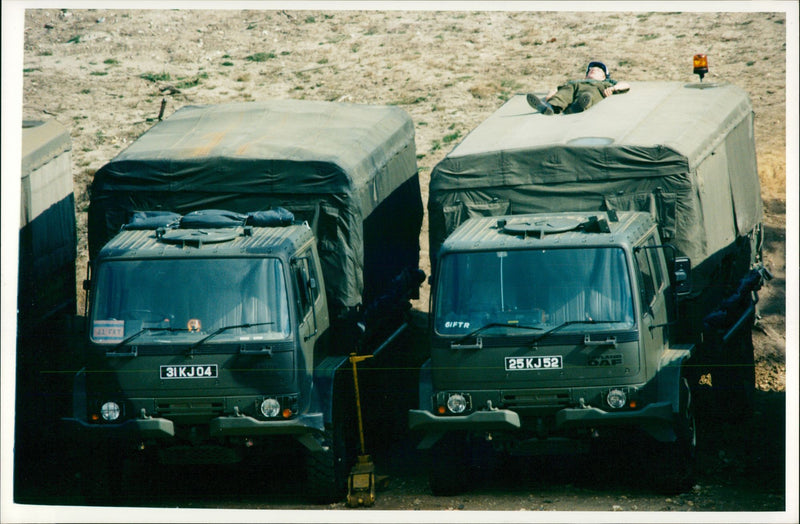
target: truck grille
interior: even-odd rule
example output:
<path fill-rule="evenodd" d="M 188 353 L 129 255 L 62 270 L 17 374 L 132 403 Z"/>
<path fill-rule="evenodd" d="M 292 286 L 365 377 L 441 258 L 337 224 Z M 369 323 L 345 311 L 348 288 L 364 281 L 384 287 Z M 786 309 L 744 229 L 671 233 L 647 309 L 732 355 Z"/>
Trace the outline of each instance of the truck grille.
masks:
<path fill-rule="evenodd" d="M 570 394 L 566 392 L 523 392 L 507 393 L 503 395 L 503 405 L 508 409 L 533 407 L 566 407 L 570 405 Z"/>
<path fill-rule="evenodd" d="M 158 413 L 165 418 L 200 417 L 215 417 L 223 414 L 223 402 L 204 399 L 191 400 L 191 398 L 171 401 L 162 401 L 157 404 Z"/>

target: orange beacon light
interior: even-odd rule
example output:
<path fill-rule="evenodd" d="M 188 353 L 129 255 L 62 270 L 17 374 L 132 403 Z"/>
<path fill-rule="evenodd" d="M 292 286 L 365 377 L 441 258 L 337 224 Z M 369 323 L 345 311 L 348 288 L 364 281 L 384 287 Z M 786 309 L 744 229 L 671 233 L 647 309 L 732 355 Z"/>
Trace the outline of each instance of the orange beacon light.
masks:
<path fill-rule="evenodd" d="M 700 81 L 702 82 L 704 75 L 708 73 L 708 67 L 707 56 L 704 54 L 696 54 L 693 58 L 693 63 L 694 73 L 700 75 Z"/>

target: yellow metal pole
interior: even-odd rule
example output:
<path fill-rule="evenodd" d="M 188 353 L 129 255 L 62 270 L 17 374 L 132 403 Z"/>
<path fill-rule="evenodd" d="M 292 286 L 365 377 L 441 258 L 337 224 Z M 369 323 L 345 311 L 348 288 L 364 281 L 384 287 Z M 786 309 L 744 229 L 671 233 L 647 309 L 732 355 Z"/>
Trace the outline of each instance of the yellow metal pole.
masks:
<path fill-rule="evenodd" d="M 366 454 L 365 449 L 365 445 L 360 397 L 357 375 L 357 363 L 372 357 L 374 355 L 367 355 L 359 356 L 354 353 L 351 353 L 349 359 L 352 365 L 354 381 L 355 392 L 357 412 L 359 433 L 361 454 Z"/>
<path fill-rule="evenodd" d="M 365 445 L 357 371 L 357 363 L 373 356 L 373 355 L 358 356 L 352 352 L 349 359 L 352 364 L 357 411 L 361 452 L 356 463 L 351 472 L 348 481 L 347 506 L 354 507 L 361 505 L 368 506 L 374 505 L 375 500 L 375 483 L 374 466 L 370 456 L 366 454 Z"/>

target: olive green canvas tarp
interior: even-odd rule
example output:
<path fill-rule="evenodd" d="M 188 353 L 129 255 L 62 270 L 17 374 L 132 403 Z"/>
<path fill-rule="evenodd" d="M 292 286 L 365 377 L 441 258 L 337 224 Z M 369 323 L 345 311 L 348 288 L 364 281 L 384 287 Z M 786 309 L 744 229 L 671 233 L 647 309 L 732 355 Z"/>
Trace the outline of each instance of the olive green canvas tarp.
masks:
<path fill-rule="evenodd" d="M 77 244 L 71 156 L 71 140 L 67 129 L 54 120 L 23 122 L 22 141 L 21 183 L 18 282 L 19 331 L 26 331 L 38 322 L 60 311 L 71 314 L 75 312 L 75 265 Z"/>
<path fill-rule="evenodd" d="M 422 208 L 417 171 L 413 124 L 407 113 L 397 107 L 296 100 L 267 101 L 184 107 L 154 126 L 94 175 L 89 212 L 89 247 L 92 258 L 136 211 L 167 210 L 181 214 L 200 209 L 221 209 L 243 213 L 283 206 L 316 228 L 329 296 L 339 305 L 349 307 L 361 303 L 364 284 L 364 259 L 375 258 L 365 251 L 365 222 L 377 210 L 391 207 L 391 234 L 397 234 L 395 264 L 418 265 Z"/>
<path fill-rule="evenodd" d="M 634 82 L 629 93 L 611 96 L 581 114 L 543 116 L 531 108 L 523 95 L 514 96 L 461 141 L 432 171 L 429 196 L 430 252 L 434 257 L 445 238 L 456 226 L 471 216 L 478 216 L 580 210 L 650 210 L 660 222 L 662 236 L 690 258 L 695 267 L 726 249 L 738 238 L 748 235 L 761 223 L 762 209 L 753 137 L 753 113 L 747 93 L 731 85 L 703 86 L 673 82 Z"/>

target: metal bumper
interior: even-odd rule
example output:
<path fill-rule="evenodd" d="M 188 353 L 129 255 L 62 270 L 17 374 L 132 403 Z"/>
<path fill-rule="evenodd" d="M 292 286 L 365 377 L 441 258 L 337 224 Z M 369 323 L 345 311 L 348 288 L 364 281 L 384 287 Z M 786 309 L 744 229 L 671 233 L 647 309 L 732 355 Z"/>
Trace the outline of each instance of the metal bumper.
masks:
<path fill-rule="evenodd" d="M 610 412 L 591 407 L 585 408 L 565 408 L 556 413 L 555 427 L 560 430 L 573 428 L 627 426 L 640 428 L 658 441 L 667 442 L 675 441 L 676 436 L 674 430 L 675 419 L 670 401 L 649 404 L 640 410 L 630 411 Z"/>
<path fill-rule="evenodd" d="M 223 416 L 214 418 L 209 421 L 210 437 L 215 438 L 236 436 L 251 437 L 274 436 L 293 436 L 311 451 L 320 451 L 324 449 L 315 437 L 325 431 L 322 412 L 300 416 L 293 420 L 261 421 L 248 416 Z M 74 418 L 62 419 L 68 429 L 79 432 L 84 437 L 101 439 L 142 440 L 148 439 L 163 440 L 174 438 L 175 428 L 172 420 L 161 418 L 141 418 L 128 420 L 118 424 L 91 424 L 83 420 Z"/>
<path fill-rule="evenodd" d="M 628 426 L 640 428 L 657 440 L 665 442 L 675 441 L 674 422 L 671 402 L 652 403 L 637 411 L 608 412 L 597 408 L 564 408 L 555 413 L 555 430 L 578 428 L 621 426 Z M 520 416 L 514 411 L 502 409 L 487 411 L 480 411 L 462 416 L 437 416 L 427 410 L 409 410 L 409 428 L 425 434 L 417 448 L 427 449 L 433 446 L 445 433 L 455 431 L 483 432 L 488 431 L 513 431 L 521 428 Z"/>
<path fill-rule="evenodd" d="M 128 420 L 118 424 L 92 424 L 78 418 L 64 418 L 62 420 L 67 430 L 78 433 L 83 437 L 99 439 L 165 439 L 175 437 L 174 426 L 172 420 L 158 418 L 136 419 Z"/>
<path fill-rule="evenodd" d="M 519 415 L 514 411 L 499 409 L 488 411 L 479 411 L 463 416 L 437 416 L 427 410 L 409 410 L 409 429 L 421 431 L 426 434 L 418 447 L 422 449 L 430 449 L 445 433 L 453 431 L 509 431 L 519 429 L 521 425 Z"/>

